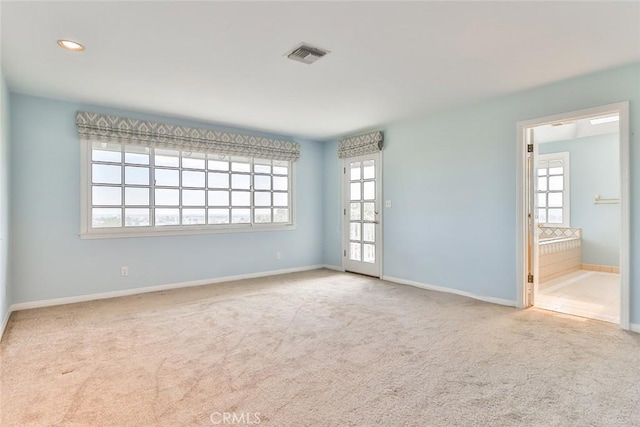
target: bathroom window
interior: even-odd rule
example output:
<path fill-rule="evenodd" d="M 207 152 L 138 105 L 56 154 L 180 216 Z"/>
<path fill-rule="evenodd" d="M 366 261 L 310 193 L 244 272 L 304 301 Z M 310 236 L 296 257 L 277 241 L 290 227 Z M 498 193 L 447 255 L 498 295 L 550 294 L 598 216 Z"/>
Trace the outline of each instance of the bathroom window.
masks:
<path fill-rule="evenodd" d="M 545 225 L 551 225 L 561 227 L 570 227 L 570 184 L 569 186 L 570 175 L 569 152 L 545 154 L 538 156 L 536 171 L 536 198 L 535 203 L 537 211 L 537 223 Z"/>

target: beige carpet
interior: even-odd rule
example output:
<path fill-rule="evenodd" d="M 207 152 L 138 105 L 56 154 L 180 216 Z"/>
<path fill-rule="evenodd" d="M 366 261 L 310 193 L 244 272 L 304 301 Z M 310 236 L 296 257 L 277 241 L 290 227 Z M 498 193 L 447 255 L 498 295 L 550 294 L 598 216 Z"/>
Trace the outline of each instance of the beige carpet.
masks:
<path fill-rule="evenodd" d="M 13 313 L 1 350 L 2 425 L 181 426 L 241 425 L 296 426 L 626 426 L 640 425 L 640 335 L 620 331 L 615 325 L 532 309 L 518 310 L 442 293 L 427 291 L 359 276 L 320 270 L 309 272 Z"/>

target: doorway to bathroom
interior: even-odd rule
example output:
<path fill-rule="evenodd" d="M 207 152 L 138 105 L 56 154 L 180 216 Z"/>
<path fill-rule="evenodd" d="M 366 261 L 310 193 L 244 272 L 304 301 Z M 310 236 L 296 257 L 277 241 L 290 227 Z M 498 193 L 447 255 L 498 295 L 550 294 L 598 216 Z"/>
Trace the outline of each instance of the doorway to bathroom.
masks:
<path fill-rule="evenodd" d="M 522 284 L 519 290 L 520 306 L 525 307 L 534 306 L 543 309 L 616 323 L 624 329 L 629 328 L 628 309 L 629 212 L 628 201 L 628 103 L 621 103 L 542 118 L 518 124 L 519 148 L 521 155 L 519 193 L 519 247 L 522 256 L 519 260 Z"/>

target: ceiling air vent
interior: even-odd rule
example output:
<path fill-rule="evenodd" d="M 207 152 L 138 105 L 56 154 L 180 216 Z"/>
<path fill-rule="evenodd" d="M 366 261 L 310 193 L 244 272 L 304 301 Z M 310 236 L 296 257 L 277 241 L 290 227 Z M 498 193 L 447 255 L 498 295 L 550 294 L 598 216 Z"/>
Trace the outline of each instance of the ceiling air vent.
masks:
<path fill-rule="evenodd" d="M 287 58 L 307 64 L 311 64 L 315 62 L 319 59 L 326 55 L 329 51 L 324 50 L 316 48 L 303 44 L 287 54 Z"/>

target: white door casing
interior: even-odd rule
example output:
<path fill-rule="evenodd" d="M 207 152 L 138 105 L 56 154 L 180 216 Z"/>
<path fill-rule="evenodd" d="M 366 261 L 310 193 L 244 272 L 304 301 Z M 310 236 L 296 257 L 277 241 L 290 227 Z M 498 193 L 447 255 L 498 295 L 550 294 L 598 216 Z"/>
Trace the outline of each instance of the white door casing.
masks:
<path fill-rule="evenodd" d="M 527 286 L 529 256 L 530 252 L 529 239 L 529 228 L 531 221 L 526 215 L 532 213 L 533 204 L 526 195 L 532 194 L 531 184 L 532 180 L 528 176 L 534 168 L 529 167 L 531 159 L 527 152 L 527 143 L 531 142 L 529 138 L 529 130 L 538 126 L 554 123 L 616 113 L 619 115 L 620 196 L 621 214 L 620 269 L 621 292 L 620 327 L 625 330 L 629 330 L 630 326 L 630 180 L 629 154 L 630 148 L 629 105 L 628 101 L 618 103 L 529 120 L 517 123 L 516 204 L 516 242 L 517 306 L 521 308 L 530 306 L 533 302 Z M 537 272 L 537 265 L 533 265 L 533 270 Z M 535 159 L 535 144 L 533 144 L 534 152 Z"/>

